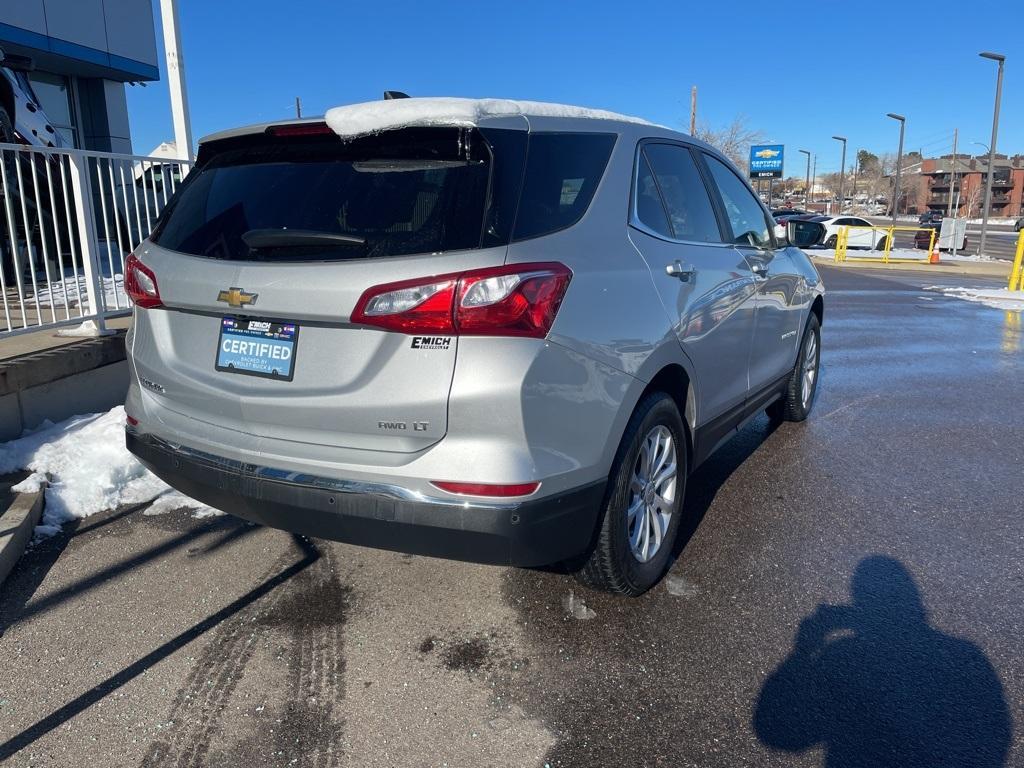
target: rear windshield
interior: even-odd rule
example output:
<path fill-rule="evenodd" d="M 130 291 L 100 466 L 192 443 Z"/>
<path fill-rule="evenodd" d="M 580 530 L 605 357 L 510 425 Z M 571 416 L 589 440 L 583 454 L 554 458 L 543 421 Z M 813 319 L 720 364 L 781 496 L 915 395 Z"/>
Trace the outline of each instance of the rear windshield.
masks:
<path fill-rule="evenodd" d="M 167 249 L 213 258 L 250 261 L 335 260 L 439 252 L 499 245 L 565 228 L 580 219 L 592 200 L 615 140 L 608 134 L 535 134 L 529 137 L 521 131 L 444 128 L 405 129 L 343 143 L 337 136 L 278 137 L 264 136 L 228 140 L 206 156 L 173 197 L 151 239 Z"/>

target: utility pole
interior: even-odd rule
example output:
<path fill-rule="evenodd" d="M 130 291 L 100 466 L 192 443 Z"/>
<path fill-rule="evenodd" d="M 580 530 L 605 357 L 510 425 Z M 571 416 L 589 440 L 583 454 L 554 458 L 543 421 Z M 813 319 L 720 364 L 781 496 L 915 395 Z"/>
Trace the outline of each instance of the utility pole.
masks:
<path fill-rule="evenodd" d="M 839 200 L 837 213 L 841 216 L 844 202 L 844 187 L 845 165 L 846 149 L 847 141 L 846 137 L 837 136 L 833 136 L 832 139 L 842 142 L 842 156 L 840 172 L 839 189 Z"/>
<path fill-rule="evenodd" d="M 691 100 L 690 115 L 689 132 L 691 136 L 695 136 L 696 120 L 697 98 L 697 86 L 693 84 L 691 91 Z"/>
<path fill-rule="evenodd" d="M 194 159 L 191 128 L 182 54 L 179 33 L 179 23 L 176 0 L 160 0 L 162 25 L 167 66 L 167 72 L 176 149 L 179 157 L 191 163 Z"/>
<path fill-rule="evenodd" d="M 905 123 L 905 117 L 901 115 L 893 113 L 887 113 L 887 117 L 899 121 L 900 125 L 900 131 L 894 183 L 892 206 L 892 226 L 896 227 L 898 202 L 900 191 L 900 182 Z"/>
<path fill-rule="evenodd" d="M 856 206 L 857 200 L 857 190 L 859 166 L 859 154 L 860 150 L 858 149 L 855 155 L 853 182 L 853 189 L 852 198 L 854 206 Z"/>
<path fill-rule="evenodd" d="M 979 56 L 998 62 L 996 91 L 991 140 L 989 149 L 988 172 L 984 194 L 983 213 L 978 255 L 982 255 L 985 248 L 994 169 L 994 159 L 996 148 L 997 135 L 1005 55 L 989 52 L 981 52 Z"/>
<path fill-rule="evenodd" d="M 958 145 L 958 129 L 954 129 L 953 141 L 952 160 L 950 175 L 950 183 L 948 204 L 947 213 L 947 217 L 952 217 L 954 212 L 953 203 L 954 195 L 956 191 L 957 143 Z"/>
<path fill-rule="evenodd" d="M 811 159 L 811 155 L 810 151 L 802 149 L 797 150 L 806 155 L 806 171 L 805 194 L 805 202 L 804 200 L 805 209 L 809 210 L 810 181 Z"/>
<path fill-rule="evenodd" d="M 298 96 L 295 97 L 295 101 L 296 119 L 302 119 L 301 106 L 301 98 Z"/>

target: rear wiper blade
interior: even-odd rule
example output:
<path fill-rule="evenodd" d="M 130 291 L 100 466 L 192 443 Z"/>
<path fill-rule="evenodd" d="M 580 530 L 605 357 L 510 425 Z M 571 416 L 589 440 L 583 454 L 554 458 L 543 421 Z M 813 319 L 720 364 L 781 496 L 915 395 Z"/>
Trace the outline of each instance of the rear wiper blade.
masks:
<path fill-rule="evenodd" d="M 339 233 L 317 231 L 313 230 L 273 229 L 253 229 L 242 234 L 241 238 L 248 247 L 253 249 L 328 246 L 347 247 L 365 245 L 366 241 L 364 237 Z"/>

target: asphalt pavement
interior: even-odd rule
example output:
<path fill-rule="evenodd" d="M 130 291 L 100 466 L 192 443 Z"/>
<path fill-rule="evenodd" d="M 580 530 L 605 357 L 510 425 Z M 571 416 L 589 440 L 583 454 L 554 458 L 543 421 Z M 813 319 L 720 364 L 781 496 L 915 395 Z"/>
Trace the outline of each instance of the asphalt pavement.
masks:
<path fill-rule="evenodd" d="M 1024 538 L 1022 531 L 1024 335 L 1020 316 L 924 291 L 919 286 L 943 279 L 918 273 L 866 273 L 822 267 L 827 286 L 820 396 L 809 422 L 775 427 L 759 416 L 689 480 L 680 554 L 665 582 L 638 600 L 590 593 L 560 573 L 509 569 L 407 556 L 294 537 L 225 517 L 194 519 L 184 511 L 152 516 L 131 507 L 92 517 L 31 549 L 0 593 L 0 763 L 36 766 L 831 766 L 1018 766 L 1024 764 Z"/>

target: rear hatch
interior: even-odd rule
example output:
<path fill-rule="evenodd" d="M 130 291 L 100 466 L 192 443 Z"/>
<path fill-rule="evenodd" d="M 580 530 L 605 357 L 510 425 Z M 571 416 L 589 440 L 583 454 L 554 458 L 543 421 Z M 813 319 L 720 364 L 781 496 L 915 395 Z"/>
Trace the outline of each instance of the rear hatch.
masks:
<path fill-rule="evenodd" d="M 361 297 L 376 285 L 503 264 L 517 195 L 510 191 L 520 180 L 527 134 L 519 131 L 496 131 L 489 142 L 478 128 L 416 128 L 345 141 L 316 124 L 298 124 L 203 145 L 197 165 L 171 202 L 152 237 L 137 253 L 141 271 L 128 270 L 126 281 L 146 292 L 152 280 L 161 308 L 138 310 L 132 357 L 145 392 L 164 407 L 187 417 L 260 437 L 358 449 L 403 452 L 421 450 L 444 437 L 458 338 L 449 332 L 407 334 L 350 322 Z M 498 166 L 492 145 L 503 144 L 506 161 Z"/>

